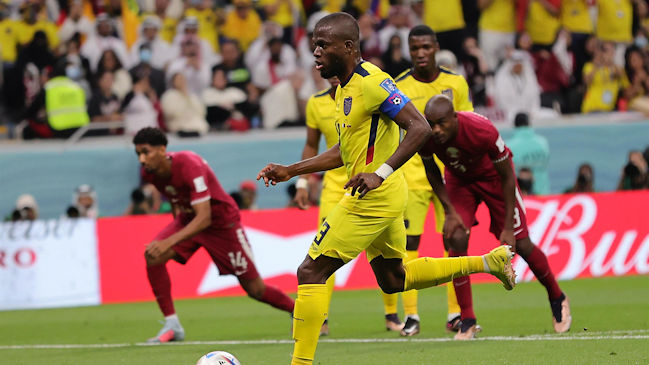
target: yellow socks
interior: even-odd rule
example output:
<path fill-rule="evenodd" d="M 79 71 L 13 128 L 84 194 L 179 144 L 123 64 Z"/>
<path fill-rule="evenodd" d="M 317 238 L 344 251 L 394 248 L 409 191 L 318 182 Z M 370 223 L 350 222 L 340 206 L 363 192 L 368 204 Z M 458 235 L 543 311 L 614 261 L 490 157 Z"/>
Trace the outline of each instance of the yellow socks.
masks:
<path fill-rule="evenodd" d="M 398 293 L 390 294 L 389 294 L 382 292 L 382 294 L 384 305 L 385 314 L 388 314 L 397 313 L 397 309 Z"/>
<path fill-rule="evenodd" d="M 404 265 L 406 273 L 404 287 L 404 291 L 414 289 L 421 289 L 441 284 L 450 281 L 454 278 L 468 275 L 477 272 L 484 272 L 484 266 L 482 257 L 478 256 L 466 256 L 464 257 L 438 258 L 423 257 L 412 261 Z"/>
<path fill-rule="evenodd" d="M 406 317 L 410 315 L 416 315 L 418 311 L 417 305 L 418 297 L 418 291 L 414 290 L 403 291 L 402 295 L 404 310 Z M 406 257 L 403 261 L 404 265 L 418 258 L 418 251 L 414 250 L 412 251 L 406 251 Z"/>
<path fill-rule="evenodd" d="M 291 365 L 305 364 L 312 364 L 316 349 L 321 326 L 328 313 L 328 290 L 326 284 L 306 284 L 298 286 L 297 297 L 293 317 L 293 338 L 295 342 L 293 356 Z"/>
<path fill-rule="evenodd" d="M 447 297 L 447 301 L 448 313 L 449 317 L 455 317 L 461 313 L 461 309 L 458 303 L 453 283 L 449 281 L 446 285 Z M 444 250 L 444 256 L 445 258 L 449 256 L 447 250 Z M 451 319 L 453 318 L 449 318 L 449 320 Z"/>

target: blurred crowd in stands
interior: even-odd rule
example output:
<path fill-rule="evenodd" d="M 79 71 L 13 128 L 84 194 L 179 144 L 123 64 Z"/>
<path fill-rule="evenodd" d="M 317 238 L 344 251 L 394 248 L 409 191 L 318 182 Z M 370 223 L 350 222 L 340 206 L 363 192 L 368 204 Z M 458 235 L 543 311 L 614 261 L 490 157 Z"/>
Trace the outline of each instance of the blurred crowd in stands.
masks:
<path fill-rule="evenodd" d="M 566 114 L 635 110 L 649 115 L 649 1 L 643 0 L 0 0 L 0 55 L 1 61 L 0 134 L 23 139 L 68 137 L 81 126 L 102 122 L 115 122 L 87 133 L 91 135 L 133 134 L 142 127 L 157 126 L 181 137 L 194 137 L 221 131 L 303 125 L 306 100 L 314 93 L 329 87 L 315 69 L 310 38 L 318 20 L 329 12 L 346 11 L 357 18 L 360 26 L 362 56 L 395 77 L 411 66 L 407 35 L 412 26 L 425 23 L 436 32 L 440 48 L 436 55 L 438 64 L 466 76 L 475 110 L 498 122 L 516 125 L 515 137 L 507 144 L 547 149 L 547 142 L 533 136 L 529 121 Z M 547 194 L 549 183 L 542 167 L 548 156 L 535 156 L 535 161 L 517 161 L 520 187 L 532 194 Z M 646 188 L 648 151 L 632 151 L 620 177 L 619 189 Z M 158 195 L 148 186 L 135 189 L 127 214 L 164 211 Z M 593 167 L 584 163 L 568 192 L 594 191 Z M 19 197 L 10 219 L 32 218 L 38 215 L 36 201 L 29 195 Z M 84 204 L 74 203 L 65 214 L 69 216 L 91 216 L 98 211 L 86 208 Z M 244 207 L 255 207 L 248 202 L 256 189 L 243 188 L 232 195 Z M 87 196 L 81 185 L 75 196 Z M 520 150 L 514 156 L 525 156 Z"/>
<path fill-rule="evenodd" d="M 411 66 L 407 35 L 413 25 L 426 24 L 436 31 L 441 51 L 436 54 L 438 63 L 466 76 L 476 110 L 497 121 L 512 123 L 517 113 L 525 112 L 533 120 L 560 114 L 636 110 L 649 114 L 649 8 L 645 0 L 0 0 L 0 53 L 2 61 L 2 110 L 0 123 L 8 134 L 20 138 L 66 137 L 79 127 L 93 122 L 122 121 L 90 134 L 132 134 L 143 126 L 159 126 L 179 136 L 198 136 L 214 131 L 298 125 L 303 122 L 305 104 L 310 95 L 329 86 L 314 69 L 310 37 L 317 21 L 328 12 L 345 11 L 358 18 L 361 34 L 362 57 L 395 76 Z"/>

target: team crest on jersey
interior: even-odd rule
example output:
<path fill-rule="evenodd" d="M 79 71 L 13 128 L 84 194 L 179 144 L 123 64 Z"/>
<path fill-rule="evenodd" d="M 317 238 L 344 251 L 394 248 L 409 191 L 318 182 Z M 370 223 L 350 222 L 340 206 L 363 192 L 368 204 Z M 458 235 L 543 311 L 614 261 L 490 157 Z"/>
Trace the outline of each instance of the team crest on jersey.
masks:
<path fill-rule="evenodd" d="M 385 89 L 388 93 L 392 94 L 397 88 L 395 84 L 392 79 L 391 79 L 388 78 L 381 82 L 380 86 Z"/>
<path fill-rule="evenodd" d="M 451 158 L 456 159 L 459 157 L 460 153 L 458 149 L 454 147 L 448 147 L 446 150 L 446 154 Z"/>
<path fill-rule="evenodd" d="M 345 115 L 349 115 L 352 105 L 352 97 L 346 97 L 344 100 L 343 106 L 343 110 Z"/>
<path fill-rule="evenodd" d="M 444 91 L 443 89 L 441 93 L 446 96 L 452 100 L 453 100 L 453 90 L 451 89 L 445 89 Z"/>
<path fill-rule="evenodd" d="M 170 185 L 167 185 L 165 188 L 165 192 L 170 195 L 176 195 L 177 193 L 174 187 Z"/>

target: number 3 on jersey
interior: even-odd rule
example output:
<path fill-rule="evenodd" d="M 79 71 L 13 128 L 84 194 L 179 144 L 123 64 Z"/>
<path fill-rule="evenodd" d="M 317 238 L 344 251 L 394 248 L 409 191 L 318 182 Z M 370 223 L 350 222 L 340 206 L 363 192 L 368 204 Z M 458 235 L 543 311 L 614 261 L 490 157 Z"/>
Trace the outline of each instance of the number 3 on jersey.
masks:
<path fill-rule="evenodd" d="M 330 228 L 329 224 L 325 221 L 322 225 L 322 229 L 319 232 L 314 239 L 314 243 L 317 245 L 319 245 L 326 234 Z"/>

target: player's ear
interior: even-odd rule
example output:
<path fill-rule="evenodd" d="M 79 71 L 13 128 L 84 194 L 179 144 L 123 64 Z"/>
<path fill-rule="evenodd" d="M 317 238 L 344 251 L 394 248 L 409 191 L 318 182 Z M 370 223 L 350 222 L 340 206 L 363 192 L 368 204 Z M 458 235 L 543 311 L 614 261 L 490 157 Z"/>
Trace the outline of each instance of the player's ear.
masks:
<path fill-rule="evenodd" d="M 345 47 L 347 54 L 352 53 L 352 52 L 354 48 L 354 42 L 351 40 L 346 40 L 345 43 Z"/>

